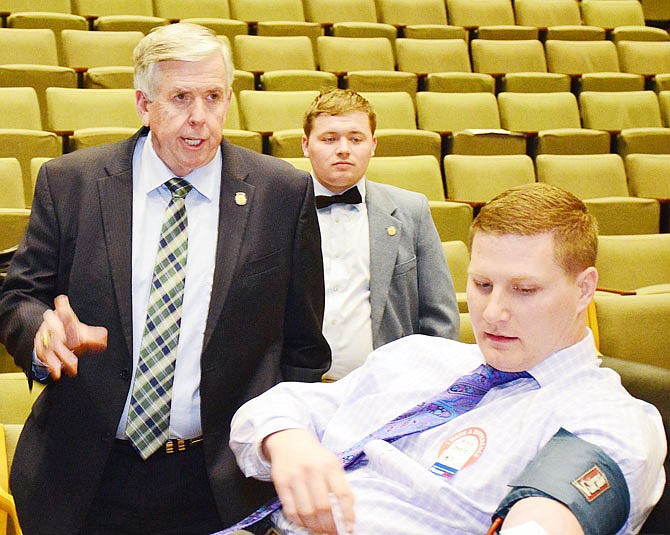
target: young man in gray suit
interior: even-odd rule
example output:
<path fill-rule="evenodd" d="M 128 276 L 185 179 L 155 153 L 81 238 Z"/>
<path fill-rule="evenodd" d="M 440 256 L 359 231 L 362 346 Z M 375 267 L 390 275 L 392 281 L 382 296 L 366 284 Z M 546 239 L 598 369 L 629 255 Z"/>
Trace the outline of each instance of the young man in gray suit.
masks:
<path fill-rule="evenodd" d="M 326 305 L 323 330 L 332 350 L 332 365 L 324 379 L 337 380 L 362 364 L 372 349 L 409 334 L 424 334 L 456 339 L 459 333 L 459 315 L 453 286 L 439 237 L 431 217 L 428 202 L 424 195 L 366 180 L 365 173 L 376 146 L 375 130 L 376 116 L 369 102 L 354 91 L 335 89 L 321 94 L 311 104 L 304 117 L 303 153 L 311 160 L 321 235 L 326 291 Z"/>

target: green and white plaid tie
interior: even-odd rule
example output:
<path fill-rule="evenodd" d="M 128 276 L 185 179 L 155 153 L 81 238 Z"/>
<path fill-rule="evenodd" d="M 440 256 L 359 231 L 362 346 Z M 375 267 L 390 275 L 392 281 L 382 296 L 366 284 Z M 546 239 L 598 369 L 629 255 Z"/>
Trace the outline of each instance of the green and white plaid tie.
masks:
<path fill-rule="evenodd" d="M 172 387 L 182 313 L 182 307 L 188 243 L 188 223 L 184 199 L 193 186 L 181 178 L 172 178 L 165 183 L 172 193 L 172 198 L 166 209 L 159 243 L 147 310 L 147 318 L 139 353 L 139 359 L 126 426 L 126 435 L 143 459 L 148 459 L 168 438 Z"/>

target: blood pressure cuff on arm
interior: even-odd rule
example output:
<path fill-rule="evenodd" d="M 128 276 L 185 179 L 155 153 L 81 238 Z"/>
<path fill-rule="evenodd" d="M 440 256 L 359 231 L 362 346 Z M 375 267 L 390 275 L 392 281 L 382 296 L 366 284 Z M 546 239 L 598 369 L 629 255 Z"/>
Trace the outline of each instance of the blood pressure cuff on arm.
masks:
<path fill-rule="evenodd" d="M 586 535 L 610 535 L 616 533 L 624 524 L 629 514 L 630 500 L 628 488 L 623 474 L 615 461 L 600 448 L 561 428 L 526 467 L 520 475 L 510 483 L 512 489 L 500 504 L 493 518 L 500 517 L 504 519 L 514 503 L 522 499 L 535 496 L 544 497 L 556 500 L 567 506 L 576 517 Z"/>

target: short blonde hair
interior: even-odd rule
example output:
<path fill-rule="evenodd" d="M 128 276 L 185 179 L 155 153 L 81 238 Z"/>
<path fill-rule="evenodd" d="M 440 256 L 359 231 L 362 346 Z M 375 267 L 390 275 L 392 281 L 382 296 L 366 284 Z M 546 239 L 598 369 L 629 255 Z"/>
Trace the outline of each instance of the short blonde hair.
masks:
<path fill-rule="evenodd" d="M 498 195 L 483 207 L 475 219 L 470 229 L 469 242 L 470 248 L 474 237 L 478 232 L 497 235 L 507 234 L 529 236 L 550 232 L 554 237 L 555 261 L 568 274 L 576 276 L 585 269 L 595 265 L 598 243 L 597 239 L 598 231 L 597 223 L 593 215 L 588 212 L 584 203 L 572 194 L 557 187 L 542 183 L 533 183 L 512 188 Z"/>
<path fill-rule="evenodd" d="M 218 38 L 214 32 L 209 29 L 199 25 L 188 23 L 176 23 L 155 28 L 141 40 L 134 50 L 134 86 L 145 94 L 149 100 L 153 100 L 158 83 L 156 66 L 159 62 L 172 60 L 181 61 L 200 61 L 215 53 L 221 53 L 224 63 L 225 75 L 224 86 L 227 92 L 232 86 L 234 71 L 234 67 L 230 48 L 226 42 Z"/>
<path fill-rule="evenodd" d="M 335 116 L 355 112 L 364 112 L 368 117 L 372 134 L 374 134 L 376 127 L 376 115 L 369 101 L 354 91 L 349 89 L 333 89 L 323 92 L 314 99 L 305 113 L 303 123 L 304 134 L 309 138 L 313 125 L 314 119 L 321 115 L 326 115 Z"/>

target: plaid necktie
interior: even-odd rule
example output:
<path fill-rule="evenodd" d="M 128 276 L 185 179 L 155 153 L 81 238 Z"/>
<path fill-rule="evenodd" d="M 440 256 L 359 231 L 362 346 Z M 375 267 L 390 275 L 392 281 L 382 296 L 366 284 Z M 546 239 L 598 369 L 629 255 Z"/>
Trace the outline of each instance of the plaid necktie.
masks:
<path fill-rule="evenodd" d="M 487 364 L 482 364 L 473 373 L 460 377 L 445 391 L 411 409 L 390 421 L 349 448 L 337 455 L 345 469 L 352 469 L 362 462 L 365 455 L 363 449 L 369 441 L 377 439 L 391 443 L 403 437 L 422 432 L 445 423 L 474 408 L 491 388 L 521 378 L 532 377 L 526 372 L 505 372 L 496 369 Z M 275 498 L 235 525 L 214 535 L 226 535 L 254 524 L 281 508 L 281 502 Z"/>
<path fill-rule="evenodd" d="M 148 304 L 146 323 L 139 352 L 139 359 L 126 426 L 126 435 L 137 451 L 145 460 L 159 448 L 168 438 L 171 396 L 180 327 L 188 243 L 187 217 L 184 199 L 193 186 L 181 178 L 172 178 L 165 183 L 172 193 L 172 197 L 165 211 Z"/>

